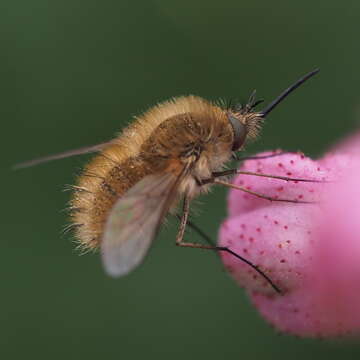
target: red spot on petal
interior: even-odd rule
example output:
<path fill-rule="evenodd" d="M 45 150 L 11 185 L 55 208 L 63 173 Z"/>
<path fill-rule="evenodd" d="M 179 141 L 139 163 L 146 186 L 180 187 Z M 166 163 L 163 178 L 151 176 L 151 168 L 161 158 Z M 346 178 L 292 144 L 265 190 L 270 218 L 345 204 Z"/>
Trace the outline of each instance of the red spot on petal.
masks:
<path fill-rule="evenodd" d="M 243 250 L 244 253 L 247 253 L 248 251 L 245 247 Z"/>
<path fill-rule="evenodd" d="M 259 228 L 256 228 L 257 233 L 258 232 L 261 232 L 261 228 L 257 227 Z"/>
<path fill-rule="evenodd" d="M 260 255 L 264 255 L 265 251 L 264 252 L 263 250 L 259 252 Z"/>
<path fill-rule="evenodd" d="M 280 262 L 281 263 L 285 263 L 287 261 L 285 259 L 281 259 Z"/>
<path fill-rule="evenodd" d="M 239 237 L 240 237 L 241 240 L 242 238 L 243 240 L 244 236 L 242 233 Z"/>
<path fill-rule="evenodd" d="M 298 195 L 298 199 L 302 199 L 303 197 L 303 195 Z"/>
<path fill-rule="evenodd" d="M 249 240 L 250 242 L 254 242 L 254 238 L 252 237 L 250 237 Z"/>
<path fill-rule="evenodd" d="M 283 167 L 283 164 L 282 163 L 278 163 L 278 167 Z"/>
<path fill-rule="evenodd" d="M 280 223 L 276 220 L 274 220 L 274 224 L 277 225 Z"/>
<path fill-rule="evenodd" d="M 293 174 L 291 172 L 287 172 L 286 175 L 291 176 Z"/>
<path fill-rule="evenodd" d="M 231 273 L 235 271 L 234 270 L 231 266 L 226 266 L 227 271 Z"/>
<path fill-rule="evenodd" d="M 294 164 L 294 160 L 290 160 L 290 163 L 293 164 Z"/>
<path fill-rule="evenodd" d="M 282 186 L 279 187 L 275 190 L 279 191 L 279 192 L 284 190 L 284 187 Z"/>
<path fill-rule="evenodd" d="M 286 226 L 285 224 L 284 229 L 287 230 L 288 228 L 287 224 Z"/>
<path fill-rule="evenodd" d="M 299 255 L 300 253 L 300 251 L 298 250 L 294 252 L 296 253 L 295 254 Z"/>

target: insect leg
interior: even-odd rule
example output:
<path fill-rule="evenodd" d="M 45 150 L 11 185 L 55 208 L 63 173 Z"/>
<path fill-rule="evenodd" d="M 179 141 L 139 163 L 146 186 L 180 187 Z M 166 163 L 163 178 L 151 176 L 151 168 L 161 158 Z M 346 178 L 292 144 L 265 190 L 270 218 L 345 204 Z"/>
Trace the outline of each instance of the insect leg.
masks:
<path fill-rule="evenodd" d="M 256 172 L 244 171 L 236 169 L 231 169 L 223 171 L 212 173 L 213 178 L 216 178 L 224 176 L 235 175 L 237 174 L 248 175 L 263 177 L 278 179 L 287 181 L 302 182 L 320 183 L 324 183 L 327 182 L 323 180 L 309 179 L 299 178 L 295 178 L 284 176 L 280 176 L 268 174 L 258 173 Z M 207 181 L 207 178 L 206 180 L 202 180 L 202 182 Z"/>
<path fill-rule="evenodd" d="M 192 229 L 202 238 L 203 238 L 205 242 L 212 246 L 216 246 L 215 245 L 214 241 L 210 238 L 210 236 L 205 233 L 202 229 L 193 222 L 189 220 L 188 219 L 187 225 Z"/>
<path fill-rule="evenodd" d="M 269 196 L 249 190 L 244 187 L 240 186 L 224 181 L 216 179 L 214 179 L 212 183 L 222 185 L 228 187 L 248 193 L 259 198 L 265 199 L 270 201 L 287 202 L 292 203 L 309 204 L 313 204 L 316 202 L 286 199 L 277 198 Z"/>
<path fill-rule="evenodd" d="M 209 235 L 204 232 L 200 227 L 190 220 L 187 221 L 187 226 L 191 228 L 193 230 L 207 243 L 212 246 L 216 246 L 214 242 Z M 182 217 L 180 215 L 176 215 L 177 218 L 180 222 Z"/>
<path fill-rule="evenodd" d="M 176 245 L 180 245 L 182 243 L 185 231 L 185 229 L 187 224 L 190 207 L 190 202 L 188 197 L 187 196 L 184 198 L 183 205 L 183 211 L 182 215 L 180 219 L 180 225 L 178 233 L 176 237 Z"/>
<path fill-rule="evenodd" d="M 236 154 L 233 154 L 232 159 L 238 161 L 255 160 L 259 160 L 266 159 L 270 158 L 285 155 L 290 153 L 285 151 L 284 151 L 282 152 L 277 152 L 272 154 L 260 156 L 248 156 L 240 157 Z"/>
<path fill-rule="evenodd" d="M 188 222 L 188 218 L 189 212 L 190 202 L 188 197 L 185 197 L 183 205 L 183 213 L 180 220 L 180 226 L 178 234 L 176 238 L 176 244 L 177 246 L 203 249 L 217 251 L 222 251 L 227 252 L 232 255 L 236 257 L 247 264 L 263 277 L 271 286 L 277 293 L 281 293 L 281 290 L 274 284 L 270 278 L 255 265 L 248 260 L 239 255 L 227 247 L 208 245 L 199 244 L 188 242 L 184 242 L 183 239 L 185 231 L 186 226 Z"/>

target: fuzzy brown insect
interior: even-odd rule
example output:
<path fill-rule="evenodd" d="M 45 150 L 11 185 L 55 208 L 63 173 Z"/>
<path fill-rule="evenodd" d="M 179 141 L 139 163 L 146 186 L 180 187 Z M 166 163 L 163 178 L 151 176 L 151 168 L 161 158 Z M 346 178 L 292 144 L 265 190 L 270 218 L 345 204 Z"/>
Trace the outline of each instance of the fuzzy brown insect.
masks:
<path fill-rule="evenodd" d="M 131 271 L 143 260 L 165 217 L 183 199 L 183 209 L 176 244 L 181 246 L 233 252 L 227 248 L 184 242 L 183 237 L 188 218 L 190 203 L 196 196 L 207 191 L 212 184 L 219 184 L 229 186 L 234 186 L 218 178 L 242 172 L 235 169 L 223 171 L 224 165 L 228 162 L 235 152 L 242 149 L 247 139 L 256 137 L 262 121 L 283 99 L 304 82 L 319 71 L 315 70 L 302 78 L 285 91 L 262 111 L 258 112 L 254 109 L 260 102 L 255 102 L 255 92 L 250 98 L 248 103 L 244 106 L 237 105 L 228 107 L 212 103 L 195 96 L 179 97 L 159 104 L 140 116 L 117 137 L 109 142 L 56 155 L 22 164 L 18 167 L 23 167 L 50 160 L 90 152 L 99 151 L 98 155 L 86 166 L 76 185 L 71 202 L 71 218 L 79 243 L 87 249 L 101 248 L 102 257 L 106 271 L 113 276 L 121 276 Z M 305 179 L 283 178 L 287 180 L 310 181 Z M 255 265 L 249 264 L 269 280 Z M 251 192 L 256 196 L 268 198 L 264 195 Z M 285 199 L 275 199 L 279 201 L 293 201 Z M 253 175 L 268 176 L 263 174 L 249 174 Z M 232 254 L 243 260 L 238 254 Z M 237 187 L 243 191 L 250 190 Z"/>

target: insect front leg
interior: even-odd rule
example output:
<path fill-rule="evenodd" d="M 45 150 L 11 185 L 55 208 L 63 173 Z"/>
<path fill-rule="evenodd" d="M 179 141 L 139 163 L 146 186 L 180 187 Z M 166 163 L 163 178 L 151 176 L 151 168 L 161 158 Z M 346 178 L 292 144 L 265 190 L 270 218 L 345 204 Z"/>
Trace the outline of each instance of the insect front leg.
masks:
<path fill-rule="evenodd" d="M 275 157 L 285 155 L 290 153 L 286 151 L 279 151 L 281 152 L 276 152 L 272 154 L 267 155 L 253 156 L 241 156 L 241 157 L 234 153 L 232 156 L 232 159 L 240 162 L 250 160 L 261 160 Z"/>
<path fill-rule="evenodd" d="M 249 194 L 259 198 L 271 201 L 284 202 L 294 203 L 303 204 L 313 204 L 316 202 L 308 201 L 303 201 L 295 199 L 294 200 L 290 199 L 277 198 L 273 197 L 253 191 L 250 190 L 244 187 L 240 186 L 224 181 L 218 179 L 214 179 L 212 183 L 221 185 L 238 190 L 242 191 Z"/>
<path fill-rule="evenodd" d="M 314 179 L 295 178 L 291 177 L 274 175 L 254 172 L 238 170 L 239 169 L 229 169 L 224 171 L 218 172 L 213 172 L 212 174 L 212 178 L 202 180 L 202 183 L 208 183 L 213 181 L 214 179 L 219 178 L 224 176 L 237 175 L 246 175 L 262 177 L 277 179 L 287 181 L 300 182 L 321 183 L 325 183 L 326 181 Z"/>
<path fill-rule="evenodd" d="M 275 201 L 295 203 L 301 203 L 305 204 L 314 202 L 300 201 L 301 200 L 282 199 L 269 196 L 250 190 L 244 187 L 233 184 L 231 182 L 225 181 L 220 180 L 221 177 L 239 174 L 244 175 L 263 177 L 270 178 L 287 181 L 300 182 L 320 183 L 324 183 L 327 181 L 312 179 L 294 178 L 290 177 L 259 173 L 239 170 L 237 169 L 230 169 L 225 171 L 217 172 L 213 172 L 211 177 L 207 179 L 196 180 L 200 185 L 211 184 L 217 184 L 232 188 L 238 190 L 242 191 L 257 197 L 271 201 Z"/>

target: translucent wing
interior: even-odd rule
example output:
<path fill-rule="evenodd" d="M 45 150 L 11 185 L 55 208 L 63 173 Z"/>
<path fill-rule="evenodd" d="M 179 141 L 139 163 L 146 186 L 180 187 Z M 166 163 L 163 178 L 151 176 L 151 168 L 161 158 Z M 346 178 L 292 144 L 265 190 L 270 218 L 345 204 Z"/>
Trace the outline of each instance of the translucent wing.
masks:
<path fill-rule="evenodd" d="M 101 150 L 107 145 L 111 143 L 109 142 L 104 142 L 106 143 L 101 143 L 96 145 L 83 147 L 76 149 L 70 150 L 60 153 L 50 155 L 39 158 L 34 159 L 14 165 L 13 168 L 15 170 L 19 169 L 33 166 L 48 162 L 54 160 L 56 160 L 78 155 L 96 152 Z"/>
<path fill-rule="evenodd" d="M 177 189 L 183 175 L 177 176 L 171 173 L 163 173 L 161 174 L 149 175 L 135 185 L 122 197 L 117 201 L 111 211 L 106 224 L 103 239 L 101 245 L 102 258 L 105 269 L 108 274 L 115 277 L 124 275 L 128 273 L 141 263 L 148 251 L 153 240 L 157 233 L 162 221 L 175 197 Z"/>

